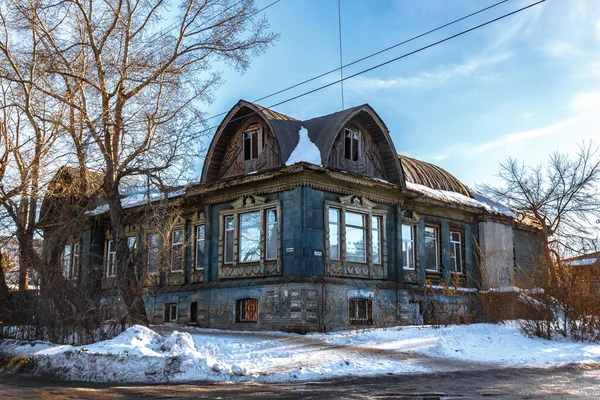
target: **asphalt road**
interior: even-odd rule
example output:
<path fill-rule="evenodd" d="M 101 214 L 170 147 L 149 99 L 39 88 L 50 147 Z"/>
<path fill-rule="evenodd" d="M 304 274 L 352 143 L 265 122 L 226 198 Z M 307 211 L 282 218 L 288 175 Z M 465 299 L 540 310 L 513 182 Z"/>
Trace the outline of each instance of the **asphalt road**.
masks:
<path fill-rule="evenodd" d="M 430 374 L 390 375 L 367 378 L 349 378 L 322 381 L 280 384 L 194 382 L 193 383 L 148 385 L 142 384 L 96 384 L 52 381 L 44 378 L 21 375 L 0 374 L 0 399 L 30 399 L 34 398 L 77 399 L 163 398 L 228 399 L 376 399 L 380 400 L 403 399 L 426 399 L 430 400 L 460 398 L 513 399 L 600 399 L 600 365 L 571 365 L 556 368 L 512 368 L 471 370 Z"/>

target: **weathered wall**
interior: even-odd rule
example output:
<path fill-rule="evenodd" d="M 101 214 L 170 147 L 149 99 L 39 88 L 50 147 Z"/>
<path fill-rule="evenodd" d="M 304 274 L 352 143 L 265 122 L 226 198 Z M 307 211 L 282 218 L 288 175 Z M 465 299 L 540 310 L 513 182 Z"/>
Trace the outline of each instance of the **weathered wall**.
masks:
<path fill-rule="evenodd" d="M 494 287 L 494 288 L 514 285 L 514 249 L 513 245 L 514 241 L 512 227 L 507 225 L 491 221 L 479 222 L 479 243 L 481 251 L 481 264 L 482 287 Z"/>

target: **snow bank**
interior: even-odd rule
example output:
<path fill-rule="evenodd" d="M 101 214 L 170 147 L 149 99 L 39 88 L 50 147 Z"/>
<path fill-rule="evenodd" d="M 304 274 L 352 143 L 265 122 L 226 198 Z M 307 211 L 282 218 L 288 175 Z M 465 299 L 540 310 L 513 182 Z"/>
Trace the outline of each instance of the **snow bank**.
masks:
<path fill-rule="evenodd" d="M 299 141 L 295 148 L 286 162 L 285 165 L 290 166 L 297 163 L 305 162 L 319 166 L 322 166 L 321 154 L 319 148 L 309 139 L 308 132 L 303 126 L 299 131 Z"/>
<path fill-rule="evenodd" d="M 86 346 L 61 346 L 39 342 L 28 344 L 8 340 L 0 343 L 0 352 L 7 355 L 30 356 L 34 361 L 34 373 L 50 373 L 65 379 L 101 382 L 156 382 L 201 380 L 278 382 L 332 378 L 351 375 L 358 376 L 436 372 L 480 368 L 486 363 L 492 367 L 505 366 L 554 366 L 569 363 L 589 362 L 600 363 L 600 345 L 562 341 L 550 341 L 522 336 L 516 323 L 501 324 L 477 324 L 439 328 L 425 327 L 401 327 L 360 331 L 346 331 L 328 335 L 314 333 L 305 336 L 278 332 L 238 332 L 195 329 L 191 333 L 175 331 L 163 336 L 143 326 L 134 326 L 113 339 Z"/>

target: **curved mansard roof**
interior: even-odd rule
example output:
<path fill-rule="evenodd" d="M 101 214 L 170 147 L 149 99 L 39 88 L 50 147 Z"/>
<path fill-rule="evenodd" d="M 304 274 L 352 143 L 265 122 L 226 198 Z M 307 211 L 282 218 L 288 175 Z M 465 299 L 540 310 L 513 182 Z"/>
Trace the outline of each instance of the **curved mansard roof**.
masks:
<path fill-rule="evenodd" d="M 235 135 L 245 122 L 247 117 L 255 116 L 263 120 L 268 129 L 274 134 L 279 148 L 282 166 L 296 146 L 299 140 L 298 132 L 301 125 L 301 121 L 248 101 L 240 100 L 227 114 L 219 126 L 211 142 L 205 161 L 202 172 L 202 182 L 211 182 L 217 180 L 219 176 L 220 167 L 226 152 L 228 145 Z"/>
<path fill-rule="evenodd" d="M 269 130 L 273 133 L 279 147 L 280 161 L 279 167 L 284 165 L 299 142 L 299 132 L 301 127 L 307 129 L 310 140 L 318 147 L 324 167 L 328 167 L 329 155 L 335 141 L 343 127 L 351 121 L 357 122 L 368 131 L 380 155 L 385 170 L 386 180 L 404 186 L 404 179 L 395 148 L 386 126 L 374 110 L 367 104 L 351 108 L 338 112 L 304 121 L 301 121 L 245 100 L 240 100 L 228 113 L 219 126 L 209 148 L 203 168 L 201 182 L 206 183 L 213 182 L 219 179 L 219 171 L 229 144 L 248 117 L 257 116 L 262 119 Z"/>
<path fill-rule="evenodd" d="M 329 154 L 334 143 L 339 133 L 345 125 L 351 121 L 355 121 L 359 123 L 368 131 L 377 147 L 378 152 L 382 159 L 385 169 L 387 180 L 393 183 L 404 185 L 404 180 L 394 144 L 389 135 L 389 131 L 384 123 L 379 116 L 371 106 L 367 104 L 358 106 L 327 115 L 304 121 L 302 124 L 308 131 L 310 139 L 316 144 L 320 151 L 324 167 L 328 167 Z"/>
<path fill-rule="evenodd" d="M 397 155 L 399 157 L 406 181 L 431 188 L 437 190 L 441 190 L 455 192 L 471 198 L 473 197 L 464 184 L 451 174 L 440 167 L 426 162 L 402 155 Z"/>

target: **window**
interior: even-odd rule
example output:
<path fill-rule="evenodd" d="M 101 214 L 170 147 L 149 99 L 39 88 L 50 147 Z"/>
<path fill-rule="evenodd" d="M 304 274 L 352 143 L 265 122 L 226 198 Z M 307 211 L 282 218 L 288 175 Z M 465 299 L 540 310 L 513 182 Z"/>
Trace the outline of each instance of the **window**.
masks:
<path fill-rule="evenodd" d="M 372 259 L 374 264 L 381 264 L 382 262 L 381 246 L 382 240 L 381 230 L 382 228 L 382 218 L 378 216 L 374 216 L 371 220 L 371 229 L 372 239 L 371 243 Z"/>
<path fill-rule="evenodd" d="M 266 260 L 273 260 L 277 259 L 278 247 L 278 243 L 277 239 L 278 235 L 277 228 L 277 210 L 273 208 L 274 209 L 267 209 L 266 212 Z"/>
<path fill-rule="evenodd" d="M 178 314 L 178 310 L 177 303 L 167 303 L 165 304 L 164 317 L 164 322 L 177 322 Z"/>
<path fill-rule="evenodd" d="M 349 320 L 350 324 L 357 325 L 373 325 L 372 314 L 372 298 L 362 298 L 356 297 L 349 299 Z"/>
<path fill-rule="evenodd" d="M 451 267 L 453 272 L 462 273 L 462 263 L 463 259 L 462 248 L 462 236 L 461 232 L 451 231 L 450 233 L 451 237 L 450 244 L 451 246 L 450 251 L 451 263 Z"/>
<path fill-rule="evenodd" d="M 79 243 L 74 243 L 72 247 L 72 275 L 73 279 L 78 279 L 80 274 L 80 247 Z"/>
<path fill-rule="evenodd" d="M 244 139 L 244 160 L 246 161 L 254 159 L 258 157 L 259 153 L 259 133 L 258 129 L 246 130 L 243 135 Z"/>
<path fill-rule="evenodd" d="M 402 253 L 403 267 L 404 269 L 413 270 L 415 269 L 415 258 L 414 235 L 414 226 L 402 224 Z"/>
<path fill-rule="evenodd" d="M 171 234 L 171 239 L 172 243 L 171 250 L 171 272 L 183 272 L 183 230 L 174 230 Z"/>
<path fill-rule="evenodd" d="M 261 224 L 260 211 L 240 214 L 239 259 L 240 262 L 255 262 L 260 260 L 260 242 Z"/>
<path fill-rule="evenodd" d="M 258 263 L 262 260 L 267 261 L 277 261 L 279 252 L 279 207 L 269 207 L 254 207 L 245 212 L 238 212 L 232 215 L 224 215 L 222 221 L 223 225 L 222 230 L 222 252 L 224 264 L 242 264 Z"/>
<path fill-rule="evenodd" d="M 346 128 L 345 133 L 344 152 L 345 158 L 354 161 L 358 161 L 360 154 L 359 150 L 360 142 L 360 132 L 351 130 Z"/>
<path fill-rule="evenodd" d="M 159 233 L 151 233 L 146 236 L 147 240 L 147 245 L 148 251 L 147 260 L 148 274 L 154 274 L 158 273 L 159 268 L 160 254 L 160 240 Z"/>
<path fill-rule="evenodd" d="M 340 209 L 331 208 L 328 210 L 329 226 L 329 256 L 330 260 L 340 260 L 340 249 L 339 245 L 340 241 Z"/>
<path fill-rule="evenodd" d="M 349 262 L 353 262 L 366 263 L 366 236 L 365 215 L 353 212 L 345 212 L 346 224 L 345 238 L 346 250 L 346 257 Z"/>
<path fill-rule="evenodd" d="M 127 237 L 127 242 L 129 250 L 133 252 L 137 249 L 137 237 L 135 236 L 131 236 Z"/>
<path fill-rule="evenodd" d="M 62 255 L 62 271 L 63 275 L 65 278 L 70 279 L 71 277 L 71 245 L 66 245 L 64 248 Z"/>
<path fill-rule="evenodd" d="M 328 219 L 328 256 L 330 261 L 344 261 L 350 263 L 358 263 L 383 264 L 383 215 L 373 215 L 372 211 L 368 211 L 362 212 L 358 209 L 347 209 L 344 205 L 340 208 L 327 206 L 326 215 Z"/>
<path fill-rule="evenodd" d="M 116 276 L 116 248 L 113 240 L 109 240 L 107 243 L 106 269 L 106 277 L 112 277 Z"/>
<path fill-rule="evenodd" d="M 234 238 L 235 220 L 233 216 L 226 216 L 225 219 L 224 248 L 225 246 L 224 253 L 224 263 L 233 263 L 233 254 Z"/>
<path fill-rule="evenodd" d="M 200 225 L 196 227 L 196 242 L 195 265 L 195 270 L 204 270 L 204 258 L 205 236 L 205 225 Z"/>
<path fill-rule="evenodd" d="M 236 301 L 236 322 L 258 322 L 258 299 L 250 298 L 244 298 Z"/>
<path fill-rule="evenodd" d="M 190 302 L 190 308 L 189 312 L 190 312 L 189 318 L 189 322 L 191 323 L 195 323 L 197 322 L 198 304 L 197 302 Z"/>
<path fill-rule="evenodd" d="M 427 226 L 425 228 L 425 261 L 426 269 L 430 271 L 439 271 L 439 257 L 438 234 L 438 228 Z"/>

